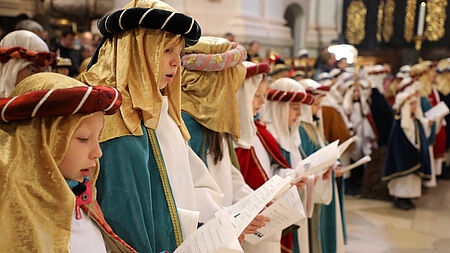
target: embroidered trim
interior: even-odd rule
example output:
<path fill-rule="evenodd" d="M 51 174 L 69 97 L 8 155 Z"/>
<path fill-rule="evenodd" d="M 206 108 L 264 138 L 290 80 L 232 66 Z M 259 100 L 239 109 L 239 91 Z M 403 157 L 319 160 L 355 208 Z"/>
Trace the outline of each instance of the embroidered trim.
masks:
<path fill-rule="evenodd" d="M 171 218 L 173 226 L 177 246 L 180 246 L 183 241 L 180 223 L 174 200 L 167 173 L 165 166 L 159 146 L 154 130 L 147 128 L 149 140 L 153 150 L 156 162 L 161 179 L 163 187 Z"/>
<path fill-rule="evenodd" d="M 255 148 L 251 147 L 250 151 L 252 158 L 257 166 L 257 167 L 259 171 L 263 177 L 265 182 L 269 180 L 267 175 L 263 168 L 262 167 L 259 160 L 257 158 L 255 154 L 254 149 Z"/>

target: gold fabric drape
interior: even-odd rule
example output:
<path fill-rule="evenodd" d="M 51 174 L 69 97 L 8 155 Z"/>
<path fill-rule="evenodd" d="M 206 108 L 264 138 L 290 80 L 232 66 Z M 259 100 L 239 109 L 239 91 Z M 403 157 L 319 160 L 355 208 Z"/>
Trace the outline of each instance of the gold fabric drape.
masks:
<path fill-rule="evenodd" d="M 2 150 L 0 154 L 0 223 L 2 227 L 0 234 L 0 249 L 12 252 L 69 252 L 69 247 L 71 223 L 75 205 L 75 197 L 59 171 L 58 166 L 64 157 L 73 133 L 83 119 L 93 114 L 83 115 L 78 115 L 38 118 L 4 124 L 0 124 L 0 137 Z M 83 86 L 83 84 L 71 78 L 62 75 L 51 73 L 40 73 L 28 77 L 18 84 L 12 95 L 14 96 L 37 90 L 67 88 Z M 98 173 L 98 162 L 96 170 L 92 171 L 90 177 L 93 188 L 93 199 L 95 199 L 95 183 Z"/>
<path fill-rule="evenodd" d="M 156 130 L 162 105 L 162 96 L 157 85 L 159 78 L 161 78 L 163 55 L 164 50 L 182 38 L 178 35 L 155 29 L 138 28 L 125 31 L 107 40 L 101 48 L 97 63 L 92 66 L 88 72 L 82 74 L 82 81 L 93 86 L 100 85 L 118 88 L 122 95 L 122 105 L 119 113 L 109 116 L 105 116 L 105 127 L 101 139 L 103 141 L 126 135 L 143 135 L 140 124 L 143 119 L 145 127 Z M 189 133 L 181 118 L 181 82 L 181 72 L 179 68 L 173 80 L 165 89 L 165 93 L 168 97 L 169 105 L 169 113 L 179 128 L 185 139 L 189 139 Z M 170 6 L 161 1 L 147 0 L 137 0 L 127 4 L 125 8 L 139 7 L 161 9 L 174 11 Z"/>
<path fill-rule="evenodd" d="M 201 124 L 207 128 L 216 132 L 231 134 L 237 140 L 240 135 L 239 116 L 236 94 L 245 79 L 246 69 L 242 63 L 233 67 L 225 69 L 219 72 L 215 71 L 208 72 L 198 71 L 191 71 L 183 68 L 182 73 L 182 110 L 192 116 Z M 225 39 L 212 37 L 202 37 L 197 45 L 185 49 L 186 54 L 196 53 L 209 54 L 214 54 L 223 53 L 232 49 L 232 43 Z"/>

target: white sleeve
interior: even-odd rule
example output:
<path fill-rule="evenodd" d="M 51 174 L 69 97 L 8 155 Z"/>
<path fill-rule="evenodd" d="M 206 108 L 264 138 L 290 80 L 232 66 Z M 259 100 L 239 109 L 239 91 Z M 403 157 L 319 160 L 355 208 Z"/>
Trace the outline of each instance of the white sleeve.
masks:
<path fill-rule="evenodd" d="M 248 195 L 254 192 L 245 182 L 245 181 L 241 173 L 238 169 L 233 166 L 232 166 L 231 170 L 233 187 L 233 203 L 235 203 L 242 199 Z"/>
<path fill-rule="evenodd" d="M 217 211 L 221 209 L 223 198 L 223 194 L 220 188 L 211 176 L 206 166 L 203 162 L 188 145 L 188 151 L 190 166 L 192 174 L 192 178 L 194 187 L 194 191 L 197 201 L 198 210 L 200 211 L 200 221 L 204 222 L 212 218 Z"/>

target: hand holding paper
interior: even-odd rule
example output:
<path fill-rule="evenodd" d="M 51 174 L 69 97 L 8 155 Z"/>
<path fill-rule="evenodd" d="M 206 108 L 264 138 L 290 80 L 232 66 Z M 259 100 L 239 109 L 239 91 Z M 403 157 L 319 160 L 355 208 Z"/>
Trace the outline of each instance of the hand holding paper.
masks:
<path fill-rule="evenodd" d="M 225 211 L 229 213 L 232 217 L 232 222 L 235 227 L 236 234 L 241 234 L 244 230 L 252 221 L 264 208 L 268 203 L 279 195 L 287 190 L 291 187 L 290 183 L 293 177 L 280 178 L 282 177 L 275 175 L 268 181 L 257 189 L 251 194 L 242 199 L 235 204 L 229 207 L 225 208 Z"/>
<path fill-rule="evenodd" d="M 292 188 L 282 195 L 275 201 L 273 205 L 264 210 L 261 214 L 266 216 L 270 218 L 270 222 L 266 223 L 266 226 L 261 228 L 255 233 L 250 235 L 246 235 L 245 240 L 252 244 L 256 244 L 289 226 L 300 221 L 305 222 L 305 214 L 302 203 L 299 196 L 296 188 Z"/>
<path fill-rule="evenodd" d="M 235 230 L 231 222 L 231 217 L 225 212 L 220 210 L 216 215 L 217 216 L 202 226 L 195 232 L 188 237 L 173 253 L 223 253 L 227 252 L 232 253 L 243 253 L 238 240 L 238 234 L 235 233 Z"/>

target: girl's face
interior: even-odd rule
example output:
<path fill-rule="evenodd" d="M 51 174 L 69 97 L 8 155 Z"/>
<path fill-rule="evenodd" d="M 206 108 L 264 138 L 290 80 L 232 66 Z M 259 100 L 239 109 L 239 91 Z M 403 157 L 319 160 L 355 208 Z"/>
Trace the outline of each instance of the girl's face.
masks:
<path fill-rule="evenodd" d="M 103 112 L 96 112 L 91 116 L 82 120 L 80 124 L 72 136 L 65 156 L 59 165 L 59 169 L 65 179 L 82 182 L 84 177 L 89 176 L 90 171 L 96 167 L 96 160 L 102 156 L 102 152 L 99 145 L 99 139 L 103 126 Z"/>
<path fill-rule="evenodd" d="M 164 50 L 162 60 L 162 70 L 160 78 L 159 77 L 158 87 L 160 90 L 163 89 L 170 83 L 174 80 L 177 71 L 181 64 L 181 54 L 184 47 L 184 40 L 185 39 L 181 38 Z"/>
<path fill-rule="evenodd" d="M 48 70 L 48 67 L 41 67 L 35 64 L 30 64 L 19 71 L 16 78 L 16 86 L 21 81 L 27 77 L 37 73 L 44 72 Z"/>
<path fill-rule="evenodd" d="M 263 80 L 258 87 L 252 102 L 253 110 L 253 116 L 255 116 L 264 104 L 266 102 L 268 83 L 264 80 Z"/>
<path fill-rule="evenodd" d="M 319 95 L 321 96 L 316 97 L 311 107 L 311 110 L 313 115 L 317 115 L 318 110 L 319 112 L 320 106 L 320 105 L 322 101 L 325 96 L 323 95 Z"/>
<path fill-rule="evenodd" d="M 301 103 L 299 102 L 292 102 L 290 103 L 289 104 L 289 112 L 288 123 L 289 127 L 293 127 L 294 123 L 298 120 L 301 115 Z"/>

